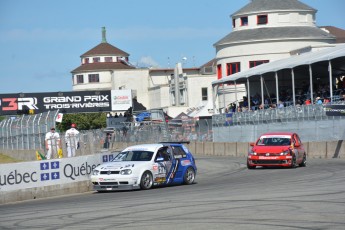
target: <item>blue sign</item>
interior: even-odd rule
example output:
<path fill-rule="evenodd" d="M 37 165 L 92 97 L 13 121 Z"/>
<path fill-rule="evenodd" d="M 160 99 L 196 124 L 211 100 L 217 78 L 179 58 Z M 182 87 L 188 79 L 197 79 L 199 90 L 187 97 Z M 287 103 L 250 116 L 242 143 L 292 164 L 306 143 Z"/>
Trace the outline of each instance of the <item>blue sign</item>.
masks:
<path fill-rule="evenodd" d="M 60 179 L 60 172 L 56 171 L 57 172 L 49 172 L 48 170 L 54 171 L 52 170 L 58 170 L 60 167 L 60 162 L 58 161 L 52 161 L 50 162 L 46 162 L 40 163 L 40 170 L 44 171 L 45 172 L 41 173 L 41 181 L 45 181 L 54 180 Z"/>
<path fill-rule="evenodd" d="M 53 161 L 52 163 L 51 161 L 51 169 L 59 169 L 59 163 L 61 162 L 57 161 Z"/>
<path fill-rule="evenodd" d="M 60 173 L 58 172 L 52 172 L 51 175 L 51 179 L 53 180 L 60 179 Z"/>
<path fill-rule="evenodd" d="M 41 181 L 45 181 L 49 180 L 49 173 L 42 173 L 41 176 Z"/>
<path fill-rule="evenodd" d="M 48 170 L 49 168 L 49 163 L 47 162 L 43 162 L 45 163 L 40 163 L 40 169 L 43 170 Z"/>

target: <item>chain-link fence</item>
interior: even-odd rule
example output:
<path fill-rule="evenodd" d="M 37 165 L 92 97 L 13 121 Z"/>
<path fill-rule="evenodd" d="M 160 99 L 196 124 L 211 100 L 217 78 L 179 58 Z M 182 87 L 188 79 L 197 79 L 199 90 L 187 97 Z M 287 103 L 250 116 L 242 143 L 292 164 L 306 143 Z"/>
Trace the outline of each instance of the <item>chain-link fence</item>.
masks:
<path fill-rule="evenodd" d="M 113 149 L 120 143 L 126 143 L 130 145 L 137 143 L 155 143 L 163 141 L 191 141 L 202 142 L 206 141 L 223 142 L 250 142 L 255 141 L 258 136 L 264 132 L 279 131 L 291 131 L 298 132 L 304 141 L 322 141 L 345 140 L 345 116 L 341 117 L 327 116 L 323 106 L 321 105 L 311 105 L 303 106 L 291 106 L 282 108 L 259 110 L 248 112 L 232 113 L 215 115 L 210 119 L 198 119 L 190 118 L 186 120 L 178 122 L 153 121 L 155 120 L 136 122 L 123 122 L 123 127 L 111 129 L 80 131 L 78 147 L 76 147 L 76 155 L 86 155 L 101 151 L 103 149 Z M 45 136 L 51 127 L 55 127 L 55 120 L 58 112 L 54 111 L 30 116 L 24 115 L 20 117 L 9 117 L 0 123 L 0 149 L 13 150 L 41 150 L 46 153 Z M 61 147 L 65 156 L 67 156 L 67 148 L 70 141 L 65 138 L 65 133 L 60 133 L 61 143 Z"/>
<path fill-rule="evenodd" d="M 51 127 L 55 127 L 55 122 L 58 111 L 49 111 L 44 113 L 33 115 L 12 116 L 5 119 L 0 122 L 0 149 L 41 149 L 44 145 L 44 139 L 45 135 Z"/>

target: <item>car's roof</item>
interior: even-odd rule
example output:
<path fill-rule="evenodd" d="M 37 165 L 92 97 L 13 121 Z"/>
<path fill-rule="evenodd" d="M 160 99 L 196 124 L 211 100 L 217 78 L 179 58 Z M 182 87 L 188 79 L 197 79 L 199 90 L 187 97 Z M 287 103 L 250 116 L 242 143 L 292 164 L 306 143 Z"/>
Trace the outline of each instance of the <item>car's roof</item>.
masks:
<path fill-rule="evenodd" d="M 144 151 L 142 150 L 147 151 L 152 151 L 152 152 L 156 151 L 156 149 L 161 147 L 164 145 L 163 144 L 158 144 L 160 143 L 156 144 L 145 144 L 130 146 L 123 150 L 124 151 L 128 151 L 139 150 Z"/>
<path fill-rule="evenodd" d="M 295 134 L 294 132 L 268 132 L 263 134 L 260 136 L 264 136 L 277 135 L 284 135 L 291 136 Z"/>

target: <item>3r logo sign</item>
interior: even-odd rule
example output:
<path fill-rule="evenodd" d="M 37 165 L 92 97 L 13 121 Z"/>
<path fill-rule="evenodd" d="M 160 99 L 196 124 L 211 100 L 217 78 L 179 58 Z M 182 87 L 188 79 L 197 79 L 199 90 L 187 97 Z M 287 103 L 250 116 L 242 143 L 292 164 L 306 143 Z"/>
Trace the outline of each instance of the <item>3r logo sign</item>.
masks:
<path fill-rule="evenodd" d="M 37 104 L 37 98 L 35 97 L 28 97 L 26 98 L 2 98 L 0 101 L 1 110 L 4 111 L 12 111 L 28 109 L 30 110 L 34 110 L 38 109 Z"/>

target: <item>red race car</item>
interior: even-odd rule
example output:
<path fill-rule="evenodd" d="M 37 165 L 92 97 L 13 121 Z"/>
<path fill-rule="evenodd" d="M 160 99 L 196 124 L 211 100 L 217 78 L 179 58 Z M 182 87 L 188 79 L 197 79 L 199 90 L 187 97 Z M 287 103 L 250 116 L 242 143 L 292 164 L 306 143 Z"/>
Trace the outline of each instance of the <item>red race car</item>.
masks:
<path fill-rule="evenodd" d="M 305 150 L 301 141 L 298 134 L 290 132 L 274 132 L 262 134 L 258 140 L 254 143 L 250 143 L 251 147 L 248 154 L 247 161 L 247 165 L 248 169 L 254 169 L 258 166 L 268 167 L 269 166 L 274 166 L 289 167 L 293 168 L 297 166 L 304 167 L 306 166 L 307 158 Z"/>

